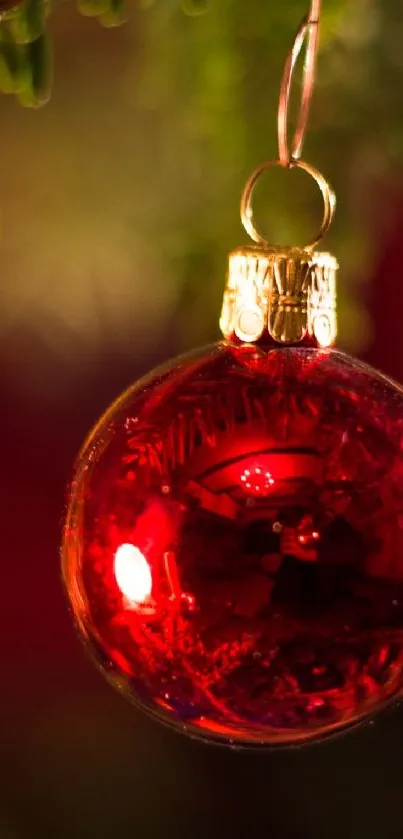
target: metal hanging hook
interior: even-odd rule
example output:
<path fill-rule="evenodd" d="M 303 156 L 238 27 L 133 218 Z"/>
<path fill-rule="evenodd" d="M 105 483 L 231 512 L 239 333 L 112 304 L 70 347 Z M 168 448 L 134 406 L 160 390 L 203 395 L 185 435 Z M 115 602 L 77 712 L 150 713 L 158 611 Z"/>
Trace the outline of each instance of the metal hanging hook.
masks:
<path fill-rule="evenodd" d="M 301 158 L 307 127 L 311 103 L 315 82 L 317 56 L 319 45 L 319 30 L 321 7 L 322 0 L 312 0 L 310 10 L 300 25 L 292 48 L 287 59 L 281 86 L 278 114 L 278 130 L 279 160 L 282 166 L 289 167 L 291 163 L 297 161 Z M 297 128 L 295 132 L 290 151 L 288 139 L 288 124 L 290 97 L 292 84 L 296 63 L 306 40 L 307 44 L 303 75 L 303 86 Z"/>
<path fill-rule="evenodd" d="M 261 176 L 268 170 L 276 166 L 281 166 L 290 170 L 295 169 L 303 170 L 313 178 L 321 191 L 324 203 L 324 211 L 321 227 L 315 239 L 305 246 L 305 250 L 313 250 L 325 235 L 332 222 L 336 206 L 336 197 L 327 180 L 314 168 L 301 160 L 302 151 L 306 134 L 311 102 L 315 83 L 317 55 L 319 44 L 319 27 L 321 7 L 321 0 L 312 0 L 309 12 L 300 25 L 292 48 L 288 56 L 281 85 L 278 114 L 278 129 L 279 159 L 275 161 L 267 161 L 256 168 L 245 185 L 241 200 L 241 220 L 247 233 L 260 247 L 270 247 L 268 240 L 260 233 L 255 223 L 252 202 L 255 187 Z M 306 56 L 304 66 L 302 92 L 297 127 L 290 147 L 288 136 L 289 103 L 296 62 L 306 41 Z"/>

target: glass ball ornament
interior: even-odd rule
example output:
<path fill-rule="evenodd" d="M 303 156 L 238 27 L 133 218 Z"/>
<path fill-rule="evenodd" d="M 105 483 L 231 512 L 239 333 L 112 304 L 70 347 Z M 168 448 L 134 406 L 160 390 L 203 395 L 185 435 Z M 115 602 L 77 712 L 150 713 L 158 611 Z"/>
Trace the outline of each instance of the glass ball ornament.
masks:
<path fill-rule="evenodd" d="M 403 476 L 402 443 L 403 391 L 399 386 L 363 364 L 339 352 L 308 347 L 268 347 L 222 343 L 177 360 L 134 385 L 107 411 L 87 440 L 80 455 L 70 493 L 62 556 L 64 582 L 76 624 L 85 644 L 109 680 L 138 705 L 162 721 L 201 739 L 242 746 L 270 746 L 301 743 L 328 736 L 370 717 L 398 696 L 403 686 Z"/>

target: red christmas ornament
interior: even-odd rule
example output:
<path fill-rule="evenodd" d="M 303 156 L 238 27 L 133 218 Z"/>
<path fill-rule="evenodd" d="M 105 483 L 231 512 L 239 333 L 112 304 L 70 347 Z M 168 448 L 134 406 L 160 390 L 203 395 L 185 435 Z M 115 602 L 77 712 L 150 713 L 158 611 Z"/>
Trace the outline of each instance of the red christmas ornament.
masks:
<path fill-rule="evenodd" d="M 225 342 L 176 361 L 134 385 L 104 414 L 80 454 L 70 496 L 63 546 L 63 575 L 74 618 L 82 638 L 110 681 L 144 709 L 181 730 L 204 739 L 241 745 L 268 745 L 300 743 L 331 734 L 371 716 L 398 695 L 403 687 L 403 535 L 402 388 L 363 364 L 329 348 L 335 337 L 335 259 L 314 249 L 270 248 L 254 227 L 251 206 L 252 187 L 267 164 L 256 171 L 246 186 L 242 203 L 243 224 L 258 245 L 232 253 L 221 321 Z M 325 200 L 325 216 L 319 240 L 331 222 L 335 204 L 330 187 L 316 171 L 293 158 L 279 162 L 308 171 L 318 182 Z"/>
<path fill-rule="evenodd" d="M 403 483 L 401 448 L 402 391 L 374 371 L 337 352 L 290 348 L 268 350 L 220 344 L 194 357 L 181 359 L 131 388 L 104 416 L 82 452 L 74 482 L 64 545 L 64 575 L 77 624 L 87 644 L 112 681 L 123 691 L 161 719 L 201 737 L 247 744 L 294 742 L 326 734 L 371 714 L 400 691 L 403 683 Z"/>

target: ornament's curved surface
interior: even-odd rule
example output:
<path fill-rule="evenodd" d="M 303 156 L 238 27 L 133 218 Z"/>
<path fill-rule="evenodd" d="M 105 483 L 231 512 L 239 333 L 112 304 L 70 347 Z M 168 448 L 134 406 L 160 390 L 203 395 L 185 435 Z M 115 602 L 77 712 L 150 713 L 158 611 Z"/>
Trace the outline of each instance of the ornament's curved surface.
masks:
<path fill-rule="evenodd" d="M 153 373 L 124 394 L 101 419 L 81 453 L 71 491 L 63 547 L 63 576 L 76 623 L 84 640 L 110 680 L 144 708 L 177 727 L 202 738 L 242 745 L 292 744 L 328 735 L 372 715 L 397 695 L 403 686 L 403 542 L 402 389 L 376 372 L 338 352 L 303 349 L 262 350 L 219 344 Z"/>

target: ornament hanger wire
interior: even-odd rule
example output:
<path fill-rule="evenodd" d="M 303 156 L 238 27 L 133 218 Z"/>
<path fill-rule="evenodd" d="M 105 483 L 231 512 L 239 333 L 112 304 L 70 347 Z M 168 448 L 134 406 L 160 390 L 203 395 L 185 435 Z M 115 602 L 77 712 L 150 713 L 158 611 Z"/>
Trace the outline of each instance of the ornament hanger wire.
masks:
<path fill-rule="evenodd" d="M 307 128 L 316 75 L 317 56 L 319 47 L 319 29 L 322 0 L 312 0 L 310 10 L 303 20 L 297 32 L 293 46 L 288 56 L 281 85 L 278 113 L 278 130 L 279 162 L 284 167 L 289 167 L 292 162 L 301 159 Z M 297 126 L 290 150 L 288 139 L 288 131 L 290 96 L 296 64 L 305 42 L 307 42 L 306 56 L 304 66 L 301 102 Z"/>
<path fill-rule="evenodd" d="M 301 23 L 285 65 L 280 91 L 278 114 L 278 134 L 279 156 L 278 160 L 265 162 L 256 168 L 246 183 L 241 200 L 241 218 L 244 228 L 254 242 L 264 247 L 270 247 L 269 243 L 255 226 L 252 200 L 255 187 L 262 174 L 277 165 L 288 169 L 302 169 L 314 179 L 321 191 L 324 203 L 324 209 L 321 227 L 315 239 L 304 247 L 308 250 L 313 250 L 326 234 L 332 222 L 336 206 L 336 197 L 326 179 L 313 167 L 305 163 L 301 159 L 307 129 L 311 103 L 315 84 L 317 59 L 319 44 L 319 29 L 322 0 L 312 0 L 309 11 Z M 306 41 L 306 55 L 304 65 L 302 91 L 297 126 L 290 148 L 288 135 L 289 112 L 291 91 L 297 60 Z"/>

